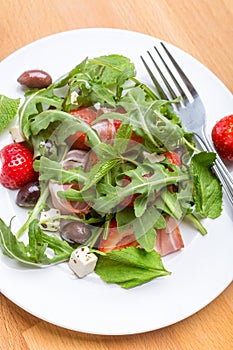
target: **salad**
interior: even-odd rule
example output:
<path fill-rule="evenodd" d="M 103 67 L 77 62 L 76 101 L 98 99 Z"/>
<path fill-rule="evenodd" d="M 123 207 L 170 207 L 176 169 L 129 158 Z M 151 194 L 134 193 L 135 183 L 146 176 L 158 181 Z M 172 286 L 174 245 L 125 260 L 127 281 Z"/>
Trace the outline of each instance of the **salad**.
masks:
<path fill-rule="evenodd" d="M 2 170 L 0 174 L 0 182 L 10 190 L 19 188 L 16 201 L 18 205 L 30 210 L 27 220 L 17 232 L 12 232 L 11 225 L 0 218 L 0 248 L 4 254 L 26 264 L 41 267 L 67 262 L 76 275 L 81 278 L 93 271 L 108 283 L 115 283 L 124 288 L 131 288 L 160 277 L 170 275 L 163 263 L 162 257 L 185 248 L 179 224 L 185 219 L 204 235 L 208 233 L 202 223 L 202 218 L 216 218 L 222 214 L 222 191 L 220 183 L 211 170 L 215 157 L 214 153 L 200 152 L 195 146 L 192 135 L 184 130 L 178 116 L 172 107 L 178 100 L 170 101 L 162 100 L 146 85 L 137 79 L 134 64 L 127 57 L 113 54 L 90 59 L 86 58 L 69 72 L 52 83 L 45 72 L 46 86 L 27 72 L 18 81 L 28 86 L 23 101 L 0 95 L 0 111 L 5 120 L 0 124 L 4 130 L 13 118 L 17 117 L 17 128 L 12 131 L 14 142 L 1 150 Z M 14 165 L 16 171 L 9 169 L 8 164 Z M 12 163 L 12 153 L 17 160 Z"/>

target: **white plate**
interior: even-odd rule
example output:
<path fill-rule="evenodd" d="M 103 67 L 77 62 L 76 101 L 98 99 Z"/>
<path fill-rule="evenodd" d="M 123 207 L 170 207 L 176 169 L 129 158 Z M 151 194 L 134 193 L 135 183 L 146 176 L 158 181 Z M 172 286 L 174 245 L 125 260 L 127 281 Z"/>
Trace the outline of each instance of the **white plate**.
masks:
<path fill-rule="evenodd" d="M 188 317 L 205 306 L 218 296 L 232 282 L 233 253 L 232 255 L 233 240 L 232 217 L 227 202 L 224 202 L 224 212 L 220 218 L 215 220 L 206 220 L 205 224 L 210 234 L 204 237 L 184 224 L 182 227 L 186 248 L 181 252 L 164 259 L 165 266 L 172 272 L 171 276 L 159 279 L 130 290 L 125 290 L 115 285 L 108 285 L 93 274 L 81 280 L 75 278 L 65 264 L 45 269 L 28 268 L 13 261 L 0 254 L 0 291 L 16 304 L 30 313 L 51 323 L 73 330 L 97 334 L 131 334 L 153 330 L 173 324 Z M 105 54 L 119 53 L 130 57 L 136 65 L 139 78 L 148 83 L 147 75 L 139 58 L 156 43 L 158 39 L 139 33 L 121 30 L 120 29 L 83 29 L 57 34 L 35 42 L 17 51 L 0 63 L 0 93 L 13 97 L 23 96 L 21 90 L 16 81 L 17 77 L 25 70 L 39 68 L 49 72 L 55 79 L 69 70 L 87 56 L 92 57 Z M 209 132 L 217 119 L 233 112 L 232 96 L 223 84 L 206 68 L 196 60 L 176 47 L 169 45 L 171 51 L 188 74 L 199 92 L 207 110 Z M 0 215 L 5 221 L 16 215 L 14 227 L 21 225 L 26 214 L 14 204 L 15 192 L 0 187 Z M 0 139 L 0 147 L 12 141 L 6 132 Z"/>

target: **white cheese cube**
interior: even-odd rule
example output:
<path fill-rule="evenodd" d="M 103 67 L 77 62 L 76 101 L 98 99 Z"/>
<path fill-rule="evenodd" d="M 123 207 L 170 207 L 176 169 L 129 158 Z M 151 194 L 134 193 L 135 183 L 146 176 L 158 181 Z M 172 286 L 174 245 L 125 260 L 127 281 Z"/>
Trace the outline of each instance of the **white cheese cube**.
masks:
<path fill-rule="evenodd" d="M 88 247 L 82 247 L 73 251 L 70 258 L 69 262 L 69 266 L 78 277 L 81 278 L 94 271 L 97 262 L 97 258 L 95 254 L 91 253 Z"/>
<path fill-rule="evenodd" d="M 60 223 L 60 221 L 59 220 L 55 220 L 44 222 L 42 221 L 44 221 L 51 218 L 51 219 L 55 217 L 60 215 L 60 211 L 58 209 L 52 208 L 51 209 L 47 211 L 43 211 L 41 212 L 40 221 L 40 225 L 43 230 L 52 231 L 57 231 L 59 227 Z"/>
<path fill-rule="evenodd" d="M 77 102 L 78 93 L 76 91 L 72 91 L 71 94 L 71 102 L 72 104 L 76 104 Z"/>

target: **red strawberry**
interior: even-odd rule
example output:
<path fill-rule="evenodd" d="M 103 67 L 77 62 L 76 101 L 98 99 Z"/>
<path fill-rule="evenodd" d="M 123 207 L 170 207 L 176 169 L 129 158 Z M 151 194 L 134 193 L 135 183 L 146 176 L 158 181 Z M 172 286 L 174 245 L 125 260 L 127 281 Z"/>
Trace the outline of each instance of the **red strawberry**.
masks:
<path fill-rule="evenodd" d="M 6 146 L 0 151 L 0 158 L 2 163 L 2 167 L 0 171 L 0 183 L 5 187 L 11 189 L 17 189 L 23 186 L 29 182 L 36 179 L 38 175 L 33 168 L 33 155 L 27 148 L 22 145 L 18 143 L 14 143 Z"/>
<path fill-rule="evenodd" d="M 180 166 L 181 166 L 181 163 L 179 155 L 177 153 L 173 151 L 169 151 L 169 152 L 164 153 L 164 157 L 165 156 L 167 157 L 169 162 L 175 165 Z M 168 169 L 171 170 L 173 169 Z"/>
<path fill-rule="evenodd" d="M 217 122 L 212 130 L 212 139 L 217 152 L 221 157 L 231 161 L 233 161 L 233 114 L 224 117 L 219 121 Z"/>
<path fill-rule="evenodd" d="M 144 143 L 145 139 L 144 141 L 144 138 L 141 137 L 136 135 L 134 131 L 133 131 L 131 136 L 131 140 L 139 143 Z M 116 129 L 116 131 L 118 130 L 121 125 L 122 121 L 120 120 L 114 120 L 114 125 Z"/>
<path fill-rule="evenodd" d="M 67 141 L 68 145 L 73 149 L 78 149 L 89 150 L 90 148 L 86 143 L 86 134 L 82 132 L 77 132 L 74 134 L 69 136 L 66 141 Z M 91 108 L 81 107 L 74 110 L 73 110 L 69 113 L 71 114 L 78 117 L 84 121 L 88 124 L 89 124 L 96 119 L 97 113 L 93 110 Z"/>

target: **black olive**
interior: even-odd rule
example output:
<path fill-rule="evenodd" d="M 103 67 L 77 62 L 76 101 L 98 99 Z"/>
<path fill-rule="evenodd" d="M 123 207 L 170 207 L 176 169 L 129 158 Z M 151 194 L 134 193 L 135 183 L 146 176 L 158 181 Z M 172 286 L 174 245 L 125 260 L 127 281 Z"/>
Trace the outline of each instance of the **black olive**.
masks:
<path fill-rule="evenodd" d="M 63 227 L 61 231 L 61 237 L 69 243 L 74 244 L 72 243 L 77 243 L 82 244 L 86 242 L 89 237 L 90 239 L 91 233 L 89 226 L 83 223 L 79 222 L 70 222 Z"/>
<path fill-rule="evenodd" d="M 40 195 L 40 190 L 39 181 L 31 181 L 21 188 L 18 193 L 16 199 L 16 204 L 21 207 L 33 207 L 36 203 Z"/>

